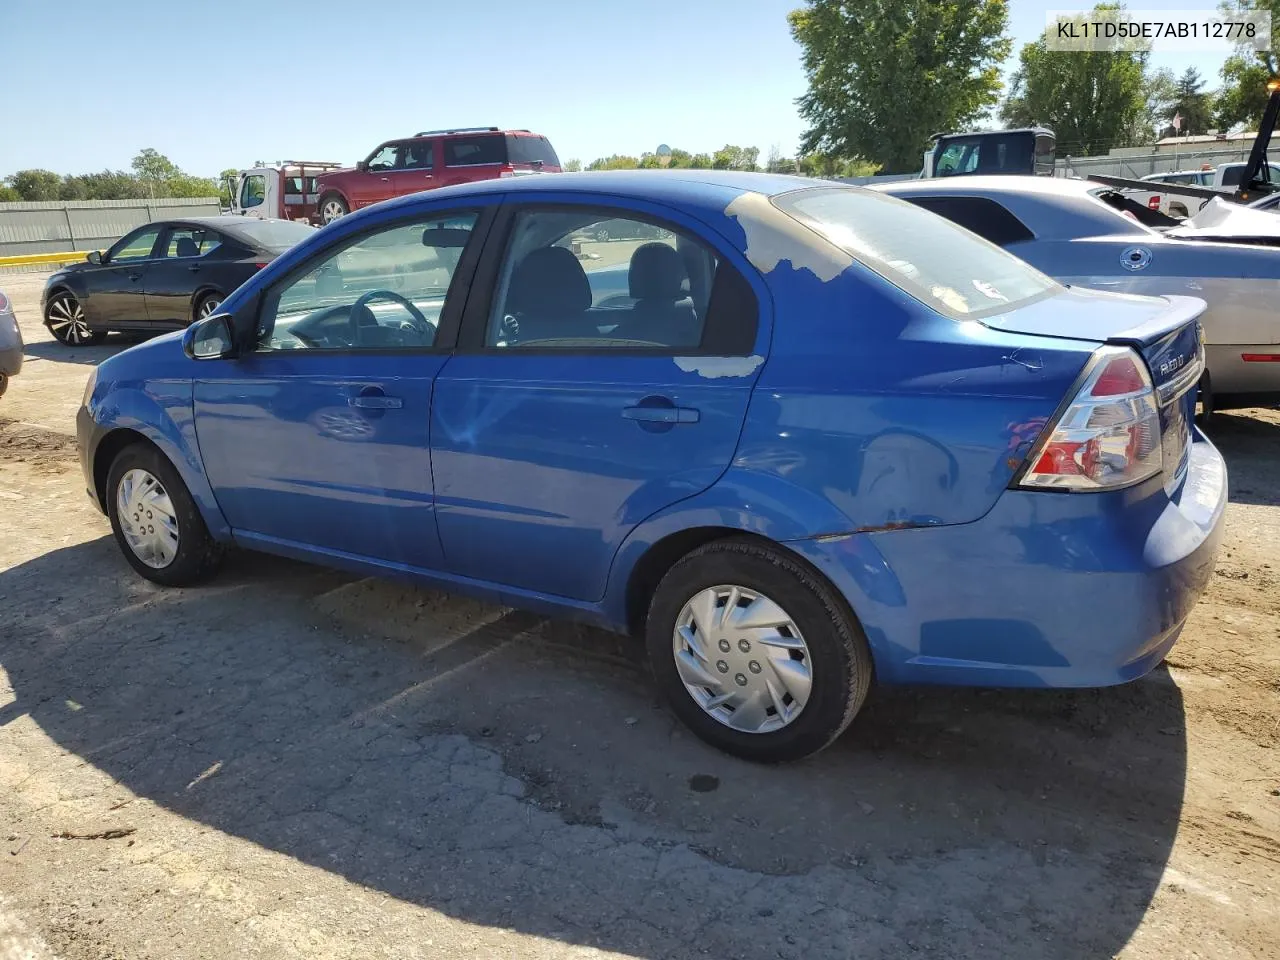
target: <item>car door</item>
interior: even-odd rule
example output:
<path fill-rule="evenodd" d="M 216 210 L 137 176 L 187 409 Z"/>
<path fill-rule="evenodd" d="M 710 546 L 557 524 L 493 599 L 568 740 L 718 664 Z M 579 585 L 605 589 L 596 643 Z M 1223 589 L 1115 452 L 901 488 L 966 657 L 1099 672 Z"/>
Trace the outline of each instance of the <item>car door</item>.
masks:
<path fill-rule="evenodd" d="M 402 162 L 405 146 L 399 142 L 392 142 L 379 147 L 366 161 L 365 169 L 349 179 L 350 190 L 349 201 L 353 210 L 379 202 L 395 196 L 392 174 Z"/>
<path fill-rule="evenodd" d="M 438 524 L 448 569 L 456 574 L 530 591 L 591 602 L 602 597 L 611 560 L 626 535 L 647 516 L 709 487 L 730 465 L 767 339 L 748 265 L 674 211 L 660 224 L 649 214 L 583 203 L 579 196 L 563 195 L 564 202 L 504 208 L 469 301 L 459 351 L 437 378 L 431 427 Z M 668 229 L 661 241 L 584 242 L 597 223 L 636 220 L 626 236 L 659 225 Z M 625 277 L 627 296 L 618 295 L 617 275 Z"/>
<path fill-rule="evenodd" d="M 145 282 L 163 225 L 159 224 L 148 224 L 129 233 L 110 248 L 86 285 L 87 298 L 84 307 L 87 323 L 100 326 L 143 325 L 149 320 L 145 300 Z"/>
<path fill-rule="evenodd" d="M 222 235 L 210 228 L 187 224 L 175 224 L 166 229 L 157 248 L 155 257 L 148 267 L 144 283 L 146 306 L 151 323 L 184 324 L 191 320 L 192 295 L 209 274 L 206 257 L 225 243 Z"/>
<path fill-rule="evenodd" d="M 434 174 L 434 143 L 430 140 L 411 140 L 403 144 L 398 159 L 399 165 L 390 174 L 391 189 L 394 196 L 413 194 L 436 186 Z"/>
<path fill-rule="evenodd" d="M 265 291 L 258 320 L 258 349 L 234 361 L 203 365 L 194 388 L 195 427 L 205 468 L 222 513 L 243 542 L 424 569 L 439 568 L 440 552 L 435 523 L 429 445 L 429 408 L 434 380 L 455 339 L 459 312 L 489 217 L 480 208 L 421 213 L 347 231 Z"/>

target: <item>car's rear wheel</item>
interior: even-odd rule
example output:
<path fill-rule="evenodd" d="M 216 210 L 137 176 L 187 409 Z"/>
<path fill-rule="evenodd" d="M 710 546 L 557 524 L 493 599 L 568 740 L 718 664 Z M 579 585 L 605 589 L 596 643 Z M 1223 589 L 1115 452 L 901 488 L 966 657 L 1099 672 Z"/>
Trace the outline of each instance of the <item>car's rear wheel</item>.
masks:
<path fill-rule="evenodd" d="M 1207 428 L 1213 422 L 1214 408 L 1214 401 L 1209 374 L 1205 372 L 1199 382 L 1196 406 L 1196 418 L 1202 428 Z"/>
<path fill-rule="evenodd" d="M 94 345 L 102 342 L 106 335 L 104 331 L 92 331 L 88 326 L 83 309 L 76 297 L 69 292 L 64 291 L 52 296 L 46 307 L 46 325 L 55 338 L 62 343 L 74 346 Z"/>
<path fill-rule="evenodd" d="M 128 446 L 117 455 L 108 472 L 106 502 L 113 533 L 127 561 L 142 577 L 166 586 L 186 586 L 206 580 L 215 573 L 223 558 L 223 548 L 211 537 L 194 501 L 174 466 L 155 447 L 139 443 Z"/>
<path fill-rule="evenodd" d="M 610 233 L 607 227 L 599 227 L 596 231 L 596 240 L 602 242 L 610 240 Z"/>
<path fill-rule="evenodd" d="M 193 312 L 193 321 L 198 321 L 206 318 L 214 313 L 220 306 L 223 298 L 221 294 L 215 293 L 210 293 L 201 297 L 197 302 Z"/>
<path fill-rule="evenodd" d="M 349 213 L 349 208 L 343 198 L 336 194 L 328 194 L 320 199 L 319 210 L 322 221 L 327 224 Z"/>
<path fill-rule="evenodd" d="M 646 644 L 655 679 L 678 716 L 703 740 L 735 756 L 762 762 L 796 761 L 825 748 L 844 731 L 866 698 L 874 674 L 870 652 L 860 627 L 829 584 L 779 548 L 744 539 L 716 541 L 690 553 L 672 567 L 655 591 L 646 625 Z"/>

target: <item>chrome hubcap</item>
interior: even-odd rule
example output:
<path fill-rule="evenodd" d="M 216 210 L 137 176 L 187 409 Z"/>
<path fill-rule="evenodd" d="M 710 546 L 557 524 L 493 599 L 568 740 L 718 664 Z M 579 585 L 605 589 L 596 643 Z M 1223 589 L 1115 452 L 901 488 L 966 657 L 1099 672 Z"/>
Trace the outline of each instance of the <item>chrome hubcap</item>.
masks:
<path fill-rule="evenodd" d="M 338 201 L 331 200 L 325 204 L 322 210 L 322 216 L 326 222 L 330 222 L 341 217 L 344 212 L 341 205 Z"/>
<path fill-rule="evenodd" d="M 142 468 L 126 471 L 118 484 L 116 502 L 120 528 L 130 548 L 136 557 L 151 568 L 159 569 L 168 566 L 175 558 L 179 543 L 179 533 L 175 510 L 167 492 L 158 479 Z"/>
<path fill-rule="evenodd" d="M 65 296 L 55 299 L 49 306 L 48 311 L 50 328 L 57 338 L 69 343 L 76 344 L 89 340 L 91 334 L 84 317 L 82 308 L 74 298 Z"/>
<path fill-rule="evenodd" d="M 212 315 L 220 305 L 220 301 L 216 299 L 209 299 L 202 303 L 199 310 L 199 318 L 202 319 Z"/>
<path fill-rule="evenodd" d="M 734 730 L 749 733 L 766 733 L 786 727 L 799 716 L 809 699 L 812 683 L 810 652 L 797 626 L 781 607 L 765 595 L 740 586 L 726 585 L 705 588 L 686 603 L 676 620 L 672 647 L 678 672 L 690 696 L 708 715 Z"/>

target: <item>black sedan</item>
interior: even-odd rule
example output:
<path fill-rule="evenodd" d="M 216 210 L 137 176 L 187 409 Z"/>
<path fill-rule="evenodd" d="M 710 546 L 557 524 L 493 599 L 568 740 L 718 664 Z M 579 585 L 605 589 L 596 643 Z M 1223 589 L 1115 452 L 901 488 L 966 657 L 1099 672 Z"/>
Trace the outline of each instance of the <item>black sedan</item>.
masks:
<path fill-rule="evenodd" d="M 109 330 L 159 332 L 182 328 L 195 320 L 212 314 L 229 293 L 284 251 L 314 232 L 313 227 L 290 221 L 231 216 L 151 222 L 125 235 L 104 253 L 90 252 L 84 262 L 70 265 L 50 276 L 43 294 L 44 323 L 58 341 L 74 346 L 99 343 Z"/>

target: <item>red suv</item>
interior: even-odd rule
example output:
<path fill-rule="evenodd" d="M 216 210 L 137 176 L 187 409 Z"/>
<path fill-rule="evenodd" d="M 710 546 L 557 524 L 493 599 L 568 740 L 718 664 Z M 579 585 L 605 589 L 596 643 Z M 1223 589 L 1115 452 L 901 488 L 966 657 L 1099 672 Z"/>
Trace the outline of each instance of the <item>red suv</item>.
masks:
<path fill-rule="evenodd" d="M 314 222 L 327 223 L 353 210 L 394 197 L 452 184 L 527 174 L 561 172 L 560 161 L 546 137 L 524 130 L 502 130 L 494 127 L 423 131 L 410 138 L 387 141 L 354 167 L 317 176 L 319 199 Z"/>

